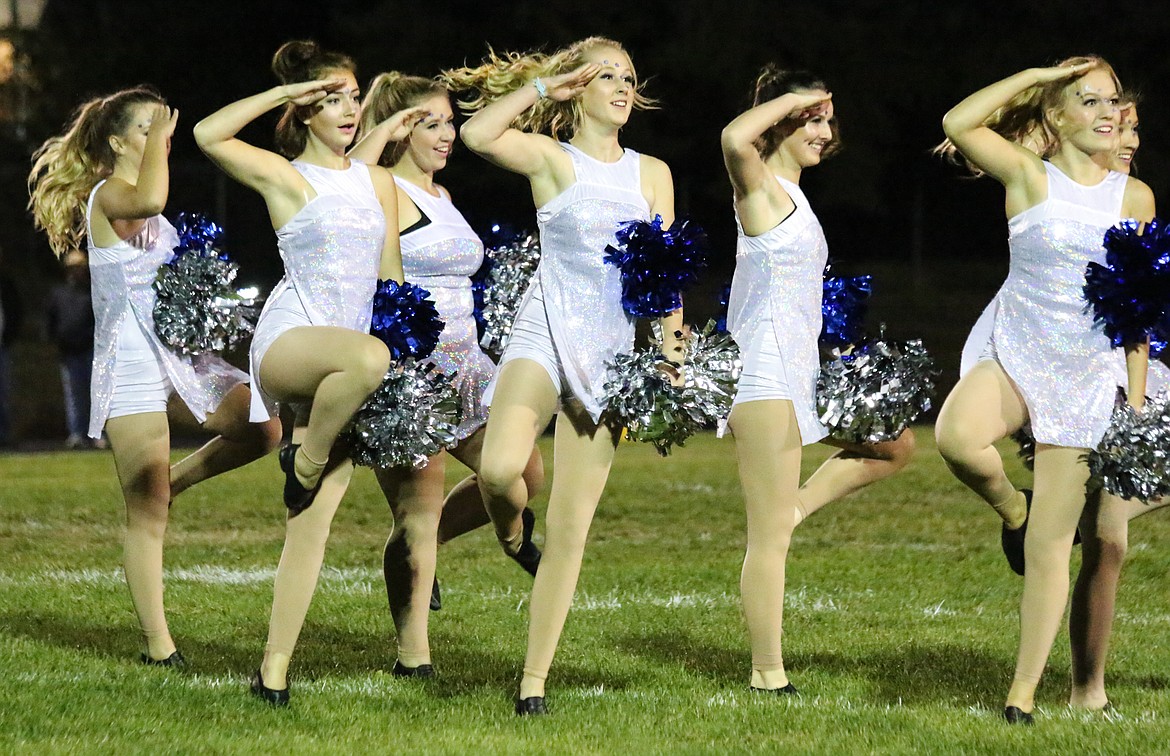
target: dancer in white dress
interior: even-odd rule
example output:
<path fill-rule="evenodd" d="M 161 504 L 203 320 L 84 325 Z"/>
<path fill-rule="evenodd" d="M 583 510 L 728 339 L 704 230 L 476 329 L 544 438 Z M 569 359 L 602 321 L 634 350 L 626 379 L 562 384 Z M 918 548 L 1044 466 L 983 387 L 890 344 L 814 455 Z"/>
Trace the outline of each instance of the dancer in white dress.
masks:
<path fill-rule="evenodd" d="M 285 475 L 284 500 L 290 511 L 283 554 L 276 574 L 269 636 L 263 661 L 252 682 L 252 692 L 275 706 L 288 704 L 287 668 L 317 583 L 330 524 L 352 474 L 352 461 L 334 450 L 335 440 L 357 409 L 380 384 L 390 363 L 389 349 L 369 332 L 373 295 L 379 278 L 403 281 L 398 249 L 396 189 L 389 173 L 345 156 L 359 124 L 360 102 L 353 61 L 346 56 L 321 50 L 314 42 L 287 42 L 275 54 L 272 67 L 283 85 L 228 105 L 195 126 L 196 142 L 227 173 L 265 197 L 286 274 L 270 296 L 256 328 L 250 363 L 263 399 L 253 404 L 255 416 L 274 410 L 276 401 L 308 406 L 298 413 L 294 441 L 279 456 Z M 275 107 L 285 108 L 275 136 L 280 155 L 245 143 L 235 135 L 249 123 Z"/>
<path fill-rule="evenodd" d="M 528 178 L 536 205 L 542 252 L 539 268 L 521 306 L 499 370 L 484 400 L 491 404 L 478 480 L 500 541 L 508 553 L 523 556 L 531 549 L 531 521 L 522 519 L 528 495 L 522 478 L 534 442 L 560 408 L 555 435 L 555 474 L 550 496 L 545 550 L 532 592 L 527 656 L 515 711 L 520 715 L 545 714 L 545 682 L 574 593 L 589 527 L 607 478 L 619 432 L 607 422 L 600 401 L 606 360 L 633 347 L 634 322 L 622 309 L 619 271 L 602 260 L 621 222 L 661 215 L 665 226 L 674 221 L 673 182 L 664 162 L 621 148 L 618 137 L 633 108 L 644 104 L 630 59 L 618 42 L 592 37 L 549 56 L 539 54 L 494 56 L 483 66 L 446 73 L 455 90 L 474 89 L 481 95 L 468 105 L 477 111 L 460 130 L 467 147 L 498 165 Z M 663 319 L 665 359 L 681 363 L 682 345 L 676 335 L 682 319 L 681 310 Z M 676 369 L 663 362 L 677 380 Z"/>
<path fill-rule="evenodd" d="M 482 398 L 496 366 L 478 344 L 470 276 L 480 268 L 484 255 L 483 244 L 451 200 L 448 190 L 435 182 L 435 174 L 446 166 L 457 135 L 447 87 L 435 80 L 388 71 L 371 81 L 363 108 L 361 139 L 349 155 L 390 168 L 397 187 L 402 261 L 406 280 L 429 291 L 445 324 L 438 345 L 429 360 L 454 378 L 463 409 L 457 445 L 432 457 L 423 469 L 397 468 L 375 471 L 394 516 L 394 528 L 384 549 L 383 564 L 389 606 L 396 629 L 398 653 L 392 674 L 405 677 L 434 675 L 428 638 L 428 609 L 439 607 L 435 567 L 438 546 L 489 522 L 475 472 L 479 471 L 487 409 Z M 543 484 L 543 465 L 539 452 L 534 446 L 522 476 L 529 501 Z M 474 472 L 455 485 L 444 499 L 445 461 L 448 453 Z"/>
<path fill-rule="evenodd" d="M 1023 71 L 972 94 L 948 113 L 942 122 L 949 141 L 971 164 L 1004 184 L 1012 255 L 1009 277 L 996 297 L 992 330 L 979 351 L 984 357 L 961 379 L 944 404 L 935 429 L 939 450 L 954 474 L 1000 512 L 1008 526 L 1029 522 L 1025 537 L 1026 573 L 1021 608 L 1021 639 L 1015 675 L 1003 713 L 1010 723 L 1031 723 L 1035 692 L 1067 603 L 1069 556 L 1078 521 L 1084 508 L 1088 470 L 1082 456 L 1101 439 L 1111 414 L 1124 361 L 1083 311 L 1082 291 L 1086 263 L 1104 258 L 1103 232 L 1123 216 L 1148 221 L 1154 214 L 1153 194 L 1144 183 L 1107 169 L 1098 162 L 1116 150 L 1120 86 L 1111 68 L 1100 58 L 1075 58 L 1055 67 Z M 1035 490 L 1029 518 L 1024 497 L 1008 480 L 993 442 L 1017 430 L 1029 419 L 1036 439 Z M 1042 158 L 1020 143 L 1039 128 L 1047 135 Z"/>
<path fill-rule="evenodd" d="M 743 367 L 728 424 L 735 437 L 740 477 L 747 511 L 747 548 L 741 578 L 741 589 L 752 648 L 751 688 L 762 692 L 796 693 L 785 672 L 781 650 L 785 564 L 793 527 L 822 505 L 898 472 L 909 460 L 914 450 L 914 432 L 908 429 L 895 441 L 873 444 L 851 444 L 829 439 L 818 419 L 816 398 L 823 278 L 828 249 L 821 227 L 798 183 L 803 170 L 818 164 L 838 147 L 832 98 L 821 78 L 805 72 L 781 71 L 769 65 L 758 77 L 753 92 L 753 107 L 725 126 L 720 143 L 734 192 L 738 236 L 735 271 L 729 301 L 728 328 L 742 351 Z M 799 482 L 802 446 L 822 440 L 839 448 L 801 488 Z"/>
<path fill-rule="evenodd" d="M 176 667 L 185 663 L 170 634 L 164 611 L 163 544 L 171 503 L 182 491 L 205 479 L 240 466 L 270 452 L 280 440 L 279 422 L 248 423 L 248 376 L 210 353 L 196 357 L 176 354 L 163 345 L 155 333 L 153 317 L 155 294 L 152 286 L 159 267 L 170 260 L 179 241 L 174 227 L 161 214 L 169 192 L 168 150 L 178 117 L 152 89 L 125 90 L 82 104 L 66 132 L 45 142 L 35 155 L 29 182 L 33 215 L 59 257 L 78 248 L 87 238 L 95 327 L 89 435 L 99 439 L 104 429 L 109 438 L 126 506 L 127 524 L 124 546 L 124 571 L 147 647 L 143 662 Z M 172 466 L 166 403 L 176 392 L 203 428 L 217 435 L 209 443 Z"/>

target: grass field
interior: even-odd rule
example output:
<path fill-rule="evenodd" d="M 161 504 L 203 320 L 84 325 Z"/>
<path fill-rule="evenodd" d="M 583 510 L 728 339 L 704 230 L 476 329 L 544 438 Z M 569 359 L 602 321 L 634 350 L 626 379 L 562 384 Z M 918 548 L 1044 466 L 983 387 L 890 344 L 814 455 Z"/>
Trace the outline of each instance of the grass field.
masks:
<path fill-rule="evenodd" d="M 819 513 L 798 529 L 789 561 L 784 654 L 790 675 L 804 695 L 793 700 L 754 696 L 747 691 L 750 657 L 737 594 L 744 522 L 731 441 L 701 436 L 663 461 L 648 446 L 623 444 L 594 526 L 578 594 L 549 682 L 550 717 L 522 720 L 510 712 L 524 652 L 529 579 L 500 553 L 486 529 L 445 547 L 439 558 L 445 608 L 431 616 L 432 653 L 439 676 L 431 681 L 401 680 L 386 674 L 395 657 L 380 571 L 380 552 L 391 522 L 370 473 L 361 470 L 335 522 L 325 570 L 292 666 L 292 708 L 274 711 L 245 693 L 263 649 L 274 569 L 284 537 L 278 473 L 274 457 L 196 488 L 176 501 L 167 545 L 170 628 L 191 666 L 184 674 L 142 667 L 135 619 L 120 571 L 122 508 L 108 452 L 0 456 L 0 752 L 416 752 L 613 753 L 709 752 L 1164 753 L 1170 740 L 1170 595 L 1164 586 L 1170 555 L 1156 546 L 1170 536 L 1170 520 L 1157 514 L 1134 523 L 1110 668 L 1114 717 L 1067 710 L 1069 653 L 1062 632 L 1039 694 L 1037 727 L 1009 728 L 998 717 L 1014 665 L 1019 580 L 1001 562 L 996 516 L 948 476 L 924 427 L 915 462 L 899 476 Z M 813 446 L 805 456 L 808 471 L 827 453 Z M 1027 480 L 1013 458 L 1012 475 Z"/>

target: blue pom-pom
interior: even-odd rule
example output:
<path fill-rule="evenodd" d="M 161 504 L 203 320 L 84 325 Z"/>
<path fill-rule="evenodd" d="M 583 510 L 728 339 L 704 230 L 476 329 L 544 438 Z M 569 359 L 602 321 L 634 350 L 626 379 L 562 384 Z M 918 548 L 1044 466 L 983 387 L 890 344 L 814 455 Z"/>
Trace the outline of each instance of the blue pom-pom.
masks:
<path fill-rule="evenodd" d="M 707 264 L 707 246 L 705 234 L 700 227 L 687 220 L 678 220 L 668 229 L 663 229 L 661 215 L 652 221 L 635 220 L 622 223 L 616 233 L 617 246 L 607 244 L 605 262 L 617 266 L 621 272 L 623 309 L 631 316 L 653 318 L 662 317 L 682 307 L 681 292 L 698 279 L 698 274 Z"/>
<path fill-rule="evenodd" d="M 729 309 L 729 303 L 731 288 L 731 283 L 727 282 L 721 288 L 718 302 L 719 304 L 718 317 L 716 318 L 714 328 L 715 332 L 727 332 L 727 320 Z"/>
<path fill-rule="evenodd" d="M 822 331 L 819 338 L 820 344 L 828 349 L 841 348 L 860 343 L 864 336 L 864 321 L 868 300 L 872 292 L 872 277 L 868 275 L 856 276 L 832 276 L 826 275 L 823 282 L 822 317 Z"/>
<path fill-rule="evenodd" d="M 392 358 L 396 360 L 406 357 L 421 359 L 431 354 L 437 345 L 444 326 L 433 301 L 429 297 L 431 292 L 409 283 L 399 284 L 393 280 L 379 281 L 374 297 L 370 333 L 379 338 L 389 347 Z"/>
<path fill-rule="evenodd" d="M 176 228 L 180 242 L 174 249 L 176 256 L 189 252 L 197 252 L 204 256 L 208 256 L 211 252 L 219 247 L 223 231 L 220 226 L 201 213 L 184 213 L 179 214 L 176 223 Z M 227 260 L 226 252 L 215 255 L 222 259 Z"/>
<path fill-rule="evenodd" d="M 1090 261 L 1085 272 L 1084 296 L 1087 301 L 1086 312 L 1092 311 L 1095 324 L 1102 329 L 1114 347 L 1144 343 L 1148 337 L 1159 343 L 1159 353 L 1170 335 L 1170 231 L 1156 218 L 1145 225 L 1144 232 L 1139 233 L 1140 223 L 1129 218 L 1106 232 L 1103 243 L 1106 250 L 1106 265 Z"/>
<path fill-rule="evenodd" d="M 483 338 L 487 325 L 487 321 L 484 314 L 486 291 L 494 263 L 490 257 L 485 255 L 479 269 L 470 277 L 473 300 L 473 317 L 475 321 L 477 330 L 477 340 Z"/>

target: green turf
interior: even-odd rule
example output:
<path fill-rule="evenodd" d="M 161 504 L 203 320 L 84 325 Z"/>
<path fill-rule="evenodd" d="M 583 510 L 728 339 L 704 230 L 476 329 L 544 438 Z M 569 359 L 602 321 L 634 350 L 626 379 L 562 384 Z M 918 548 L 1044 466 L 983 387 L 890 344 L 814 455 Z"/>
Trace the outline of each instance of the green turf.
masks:
<path fill-rule="evenodd" d="M 703 435 L 663 460 L 647 445 L 622 444 L 595 523 L 578 593 L 549 682 L 550 717 L 521 721 L 510 712 L 525 644 L 529 580 L 481 530 L 445 547 L 439 558 L 445 608 L 431 616 L 432 654 L 439 677 L 432 681 L 399 680 L 386 673 L 395 658 L 380 572 L 380 551 L 391 521 L 370 472 L 362 470 L 337 516 L 323 574 L 292 668 L 293 703 L 289 710 L 272 710 L 245 693 L 262 652 L 271 597 L 271 577 L 283 541 L 283 514 L 274 457 L 195 488 L 177 500 L 167 541 L 168 609 L 172 633 L 192 666 L 186 674 L 142 667 L 135 618 L 120 572 L 121 505 L 108 452 L 0 456 L 0 751 L 53 752 L 415 752 L 612 753 L 785 751 L 831 753 L 1165 752 L 1170 735 L 1165 689 L 1170 679 L 1170 598 L 1162 584 L 1170 559 L 1157 545 L 1170 535 L 1170 519 L 1154 515 L 1134 524 L 1111 661 L 1110 693 L 1119 713 L 1111 719 L 1068 711 L 1068 635 L 1060 635 L 1039 694 L 1036 728 L 1008 728 L 998 717 L 1014 664 L 1020 579 L 1008 572 L 999 552 L 997 518 L 947 474 L 926 430 L 920 428 L 918 457 L 903 474 L 824 510 L 798 529 L 788 563 L 785 656 L 791 678 L 804 693 L 798 700 L 761 697 L 747 692 L 750 659 L 737 591 L 744 522 L 731 441 Z M 827 454 L 817 445 L 806 454 L 806 472 Z M 542 530 L 545 499 L 536 504 Z M 1012 476 L 1027 479 L 1012 459 Z"/>

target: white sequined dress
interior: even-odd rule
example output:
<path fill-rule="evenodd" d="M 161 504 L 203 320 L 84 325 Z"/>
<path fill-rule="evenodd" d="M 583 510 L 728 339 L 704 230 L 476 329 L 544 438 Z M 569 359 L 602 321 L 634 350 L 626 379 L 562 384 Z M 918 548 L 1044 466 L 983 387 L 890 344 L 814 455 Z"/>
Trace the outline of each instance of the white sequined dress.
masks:
<path fill-rule="evenodd" d="M 286 273 L 269 296 L 257 324 L 250 353 L 253 384 L 252 419 L 255 423 L 275 414 L 278 405 L 258 381 L 259 367 L 266 351 L 279 336 L 297 326 L 335 326 L 368 334 L 386 230 L 386 217 L 375 191 L 368 166 L 354 159 L 348 169 L 331 169 L 294 160 L 291 165 L 306 178 L 316 195 L 296 215 L 276 231 L 278 247 Z"/>
<path fill-rule="evenodd" d="M 194 357 L 174 353 L 162 344 L 155 332 L 153 314 L 156 296 L 153 287 L 159 267 L 170 261 L 179 240 L 174 226 L 161 214 L 146 220 L 141 231 L 134 237 L 109 247 L 95 246 L 89 224 L 96 195 L 104 180 L 92 190 L 87 205 L 87 228 L 92 300 L 95 319 L 94 350 L 91 384 L 91 410 L 88 435 L 99 439 L 107 419 L 115 386 L 115 371 L 121 330 L 127 328 L 139 329 L 175 390 L 200 423 L 216 409 L 229 391 L 241 383 L 246 383 L 249 377 L 216 355 L 205 354 Z"/>
<path fill-rule="evenodd" d="M 774 339 L 779 348 L 783 383 L 787 384 L 803 445 L 814 443 L 827 435 L 827 429 L 819 422 L 816 399 L 816 385 L 820 366 L 818 340 L 822 325 L 823 272 L 827 261 L 828 247 L 820 224 L 800 187 L 789 180 L 775 176 L 795 205 L 793 212 L 776 226 L 757 236 L 745 235 L 737 217 L 736 265 L 728 305 L 728 330 L 742 351 L 744 365 L 748 364 L 754 350 L 761 350 L 764 339 Z"/>
<path fill-rule="evenodd" d="M 1114 349 L 1086 311 L 1083 293 L 1086 265 L 1091 261 L 1104 262 L 1103 238 L 1106 231 L 1120 220 L 1127 175 L 1111 171 L 1104 180 L 1093 186 L 1079 185 L 1047 161 L 1048 198 L 1008 220 L 1011 259 L 1007 279 L 970 334 L 963 351 L 962 374 L 984 359 L 995 359 L 1018 388 L 1026 405 L 1036 442 L 1074 448 L 1094 448 L 1108 427 L 1119 384 L 1126 382 L 1123 350 Z"/>
<path fill-rule="evenodd" d="M 606 246 L 616 244 L 616 233 L 621 223 L 632 220 L 649 220 L 650 208 L 641 191 L 640 154 L 626 148 L 618 161 L 609 164 L 595 159 L 571 145 L 560 144 L 572 161 L 576 181 L 566 190 L 536 211 L 542 251 L 539 265 L 518 312 L 517 321 L 534 316 L 547 321 L 555 350 L 570 393 L 580 401 L 596 423 L 604 409 L 599 397 L 606 379 L 606 361 L 633 348 L 635 321 L 622 307 L 620 273 L 617 267 L 604 262 Z M 484 397 L 489 406 L 495 383 L 491 383 Z M 501 361 L 506 362 L 514 340 L 509 342 Z"/>
<path fill-rule="evenodd" d="M 398 187 L 407 194 L 428 222 L 409 229 L 401 235 L 402 261 L 406 280 L 429 291 L 444 324 L 437 347 L 429 358 L 442 372 L 455 375 L 455 384 L 461 400 L 462 419 L 456 433 L 457 438 L 464 439 L 486 423 L 487 414 L 482 397 L 495 371 L 495 363 L 480 349 L 473 312 L 474 304 L 470 277 L 479 269 L 485 255 L 482 242 L 446 194 L 436 197 L 411 182 L 395 177 Z"/>

